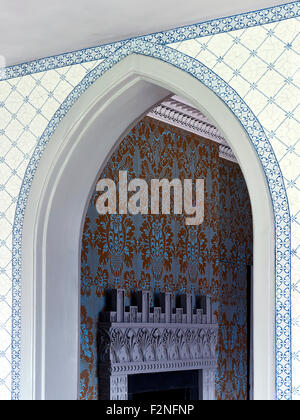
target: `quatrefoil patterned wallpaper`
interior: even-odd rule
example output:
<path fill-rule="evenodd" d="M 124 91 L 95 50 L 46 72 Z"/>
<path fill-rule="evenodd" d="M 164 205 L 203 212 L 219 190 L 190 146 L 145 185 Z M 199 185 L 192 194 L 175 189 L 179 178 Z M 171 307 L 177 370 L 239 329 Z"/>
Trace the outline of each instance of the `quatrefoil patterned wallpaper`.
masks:
<path fill-rule="evenodd" d="M 278 351 L 277 384 L 277 397 L 281 399 L 300 399 L 300 223 L 299 219 L 300 203 L 299 193 L 300 185 L 300 152 L 299 129 L 300 109 L 299 105 L 300 59 L 299 55 L 300 1 L 278 7 L 234 17 L 213 21 L 148 36 L 143 38 L 154 46 L 167 46 L 182 55 L 182 62 L 186 55 L 200 61 L 228 84 L 252 111 L 262 126 L 273 149 L 282 174 L 289 202 L 291 242 L 287 231 L 283 233 L 286 237 L 284 248 L 290 251 L 277 253 L 277 263 L 291 261 L 291 272 L 277 270 L 277 274 L 285 285 L 285 289 L 278 289 L 277 302 L 285 295 L 290 305 L 283 320 L 284 326 L 276 330 L 279 335 L 276 345 Z M 19 381 L 20 293 L 18 281 L 14 281 L 13 272 L 18 272 L 17 257 L 19 250 L 13 243 L 17 244 L 22 233 L 22 226 L 14 223 L 21 186 L 26 189 L 25 172 L 40 139 L 45 131 L 50 133 L 52 128 L 57 122 L 56 114 L 66 99 L 72 96 L 76 86 L 101 63 L 112 58 L 127 41 L 81 51 L 8 68 L 0 83 L 0 399 L 19 398 Z M 274 188 L 277 181 L 273 180 L 270 189 Z M 279 323 L 281 308 L 277 307 Z M 280 340 L 281 333 L 289 338 Z M 291 340 L 287 331 L 291 329 Z M 292 281 L 287 284 L 287 276 Z M 282 366 L 285 359 L 288 365 Z"/>

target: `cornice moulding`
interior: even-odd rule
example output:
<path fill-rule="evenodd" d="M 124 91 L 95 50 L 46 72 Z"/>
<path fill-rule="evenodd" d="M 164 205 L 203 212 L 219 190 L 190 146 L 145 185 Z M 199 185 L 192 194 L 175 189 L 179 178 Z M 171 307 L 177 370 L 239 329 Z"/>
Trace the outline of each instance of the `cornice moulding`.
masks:
<path fill-rule="evenodd" d="M 219 156 L 224 159 L 237 163 L 237 159 L 226 141 L 218 129 L 218 128 L 213 125 L 206 116 L 183 99 L 177 96 L 173 96 L 168 98 L 151 110 L 147 115 L 152 118 L 169 124 L 205 138 L 215 142 L 219 144 Z"/>

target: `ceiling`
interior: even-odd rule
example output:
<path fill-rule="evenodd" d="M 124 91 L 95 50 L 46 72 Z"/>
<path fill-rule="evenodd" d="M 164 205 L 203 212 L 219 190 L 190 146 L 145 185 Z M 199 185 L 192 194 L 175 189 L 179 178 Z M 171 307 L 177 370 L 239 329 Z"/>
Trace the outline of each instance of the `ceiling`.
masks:
<path fill-rule="evenodd" d="M 200 22 L 213 18 L 228 16 L 234 14 L 287 3 L 289 1 L 263 0 L 189 0 L 185 1 L 179 0 L 107 0 L 52 0 L 48 1 L 34 0 L 0 0 L 0 55 L 4 56 L 7 65 L 18 64 L 36 59 L 120 40 L 136 36 Z"/>

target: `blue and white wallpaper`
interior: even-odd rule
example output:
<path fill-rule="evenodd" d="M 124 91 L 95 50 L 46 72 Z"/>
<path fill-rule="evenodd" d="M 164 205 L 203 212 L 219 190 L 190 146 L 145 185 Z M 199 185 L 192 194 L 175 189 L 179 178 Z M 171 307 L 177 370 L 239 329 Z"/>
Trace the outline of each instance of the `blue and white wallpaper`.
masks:
<path fill-rule="evenodd" d="M 28 194 L 35 170 L 44 149 L 59 122 L 82 93 L 115 64 L 131 53 L 148 55 L 170 63 L 191 74 L 217 94 L 229 107 L 247 131 L 264 168 L 272 196 L 276 226 L 276 342 L 276 395 L 278 399 L 300 399 L 300 262 L 299 258 L 300 226 L 299 216 L 300 204 L 300 152 L 299 129 L 300 110 L 299 103 L 300 69 L 299 45 L 300 41 L 300 1 L 295 1 L 278 7 L 203 23 L 108 45 L 53 57 L 9 68 L 1 72 L 0 87 L 0 399 L 19 399 L 20 335 L 20 280 L 22 274 L 20 268 L 20 249 L 24 211 Z"/>

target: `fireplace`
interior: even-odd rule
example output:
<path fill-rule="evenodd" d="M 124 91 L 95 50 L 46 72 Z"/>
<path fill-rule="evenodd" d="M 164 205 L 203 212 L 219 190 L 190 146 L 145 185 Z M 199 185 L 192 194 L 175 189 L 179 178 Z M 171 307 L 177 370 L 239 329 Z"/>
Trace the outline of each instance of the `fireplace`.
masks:
<path fill-rule="evenodd" d="M 196 370 L 192 371 L 181 371 L 131 375 L 128 376 L 128 400 L 153 401 L 157 400 L 170 401 L 172 400 L 177 401 L 199 400 L 199 389 L 200 371 Z"/>
<path fill-rule="evenodd" d="M 171 293 L 160 294 L 160 305 L 150 308 L 150 291 L 141 291 L 134 294 L 136 305 L 125 308 L 125 292 L 121 290 L 113 290 L 110 295 L 110 309 L 99 315 L 98 346 L 98 370 L 100 398 L 106 400 L 126 400 L 130 399 L 151 400 L 215 400 L 215 372 L 217 365 L 216 347 L 218 326 L 212 313 L 211 298 L 207 297 L 193 300 L 190 294 L 180 296 L 179 303 L 175 309 Z"/>

